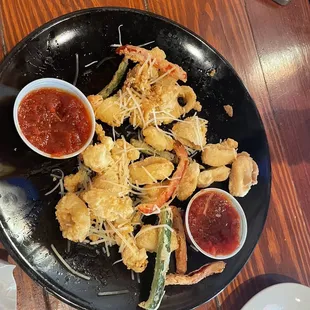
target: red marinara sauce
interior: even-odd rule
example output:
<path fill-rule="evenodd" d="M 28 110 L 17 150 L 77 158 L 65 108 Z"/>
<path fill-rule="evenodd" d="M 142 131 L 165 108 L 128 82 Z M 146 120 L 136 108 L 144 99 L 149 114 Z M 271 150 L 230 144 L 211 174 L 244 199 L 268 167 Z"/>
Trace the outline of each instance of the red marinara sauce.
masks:
<path fill-rule="evenodd" d="M 214 256 L 221 255 L 228 255 L 235 251 L 240 243 L 240 216 L 231 203 L 223 194 L 211 191 L 202 194 L 193 201 L 190 207 L 188 218 L 190 230 L 193 238 L 201 249 Z"/>
<path fill-rule="evenodd" d="M 69 154 L 79 150 L 87 141 L 90 136 L 92 127 L 90 115 L 82 101 L 74 95 L 56 88 L 43 88 L 31 92 L 22 99 L 18 111 L 18 122 L 23 133 L 29 142 L 40 150 L 53 156 L 57 157 Z"/>

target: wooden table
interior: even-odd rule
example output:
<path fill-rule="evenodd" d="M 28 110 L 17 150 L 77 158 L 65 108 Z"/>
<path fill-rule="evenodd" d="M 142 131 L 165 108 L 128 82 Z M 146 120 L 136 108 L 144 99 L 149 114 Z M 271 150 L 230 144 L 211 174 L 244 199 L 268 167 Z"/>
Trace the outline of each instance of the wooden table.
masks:
<path fill-rule="evenodd" d="M 101 6 L 126 6 L 150 11 L 163 15 L 184 25 L 200 35 L 218 50 L 234 67 L 241 77 L 257 105 L 264 122 L 268 137 L 272 161 L 273 180 L 269 215 L 262 235 L 254 253 L 245 267 L 232 283 L 217 297 L 199 309 L 238 310 L 257 292 L 265 287 L 275 283 L 287 281 L 296 281 L 310 286 L 310 145 L 309 141 L 310 125 L 310 7 L 309 0 L 292 0 L 288 6 L 282 7 L 269 0 L 56 0 L 0 0 L 0 60 L 4 57 L 19 41 L 34 29 L 51 19 L 66 13 L 85 8 Z M 18 309 L 28 310 L 61 309 L 70 309 L 70 307 L 50 296 L 30 279 L 18 266 L 14 272 L 18 288 Z M 4 250 L 0 250 L 0 258 L 8 257 Z"/>

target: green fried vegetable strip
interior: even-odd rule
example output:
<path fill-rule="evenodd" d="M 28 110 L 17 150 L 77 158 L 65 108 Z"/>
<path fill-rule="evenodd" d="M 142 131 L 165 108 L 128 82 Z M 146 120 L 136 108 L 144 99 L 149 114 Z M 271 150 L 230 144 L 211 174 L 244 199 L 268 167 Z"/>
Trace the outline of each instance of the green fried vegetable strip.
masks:
<path fill-rule="evenodd" d="M 125 74 L 128 66 L 128 59 L 125 57 L 121 62 L 117 70 L 113 76 L 112 80 L 97 94 L 100 95 L 105 99 L 108 97 L 116 90 Z"/>
<path fill-rule="evenodd" d="M 139 304 L 140 307 L 149 310 L 155 310 L 159 308 L 162 299 L 164 294 L 165 282 L 166 274 L 168 270 L 170 258 L 171 250 L 170 246 L 171 240 L 171 230 L 165 227 L 160 229 L 158 238 L 157 253 L 154 274 L 150 294 L 148 300 Z M 164 224 L 172 226 L 172 211 L 168 208 L 160 213 L 160 224 Z"/>

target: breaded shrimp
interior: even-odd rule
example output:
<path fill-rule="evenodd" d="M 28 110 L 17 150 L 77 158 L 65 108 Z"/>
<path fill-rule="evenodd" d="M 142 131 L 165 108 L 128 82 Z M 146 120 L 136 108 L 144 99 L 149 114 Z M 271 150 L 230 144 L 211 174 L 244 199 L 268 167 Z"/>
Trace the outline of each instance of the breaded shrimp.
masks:
<path fill-rule="evenodd" d="M 82 242 L 87 237 L 91 225 L 90 220 L 90 214 L 89 210 L 86 205 L 78 196 L 73 193 L 68 193 L 61 199 L 56 206 L 56 217 L 60 225 L 60 229 L 62 232 L 63 237 L 75 242 Z"/>
<path fill-rule="evenodd" d="M 176 141 L 174 144 L 174 149 L 178 158 L 179 158 L 179 162 L 177 168 L 168 184 L 168 187 L 163 191 L 159 195 L 156 200 L 150 203 L 143 203 L 138 205 L 137 208 L 141 213 L 146 214 L 151 214 L 155 212 L 157 208 L 161 208 L 175 193 L 185 173 L 186 169 L 188 165 L 188 155 L 184 147 L 180 142 Z"/>
<path fill-rule="evenodd" d="M 91 214 L 96 217 L 106 220 L 110 221 L 114 221 L 120 218 L 125 219 L 130 217 L 133 213 L 132 201 L 130 197 L 126 196 L 122 197 L 118 197 L 114 195 L 109 191 L 101 189 L 94 188 L 82 193 L 81 197 L 88 205 L 90 209 Z"/>
<path fill-rule="evenodd" d="M 71 174 L 67 176 L 64 177 L 64 185 L 65 189 L 69 192 L 76 192 L 80 186 L 84 183 L 87 178 L 87 172 L 84 170 L 80 170 L 75 174 Z"/>
<path fill-rule="evenodd" d="M 192 195 L 195 190 L 197 186 L 198 178 L 200 170 L 199 165 L 199 164 L 195 162 L 191 162 L 188 166 L 182 179 L 179 185 L 177 192 L 177 198 L 182 201 L 185 200 Z"/>
<path fill-rule="evenodd" d="M 112 161 L 111 153 L 110 152 L 113 147 L 113 141 L 110 137 L 106 137 L 108 138 L 103 145 L 103 143 L 88 146 L 84 152 L 83 150 L 82 157 L 85 165 L 94 171 L 98 173 L 102 172 L 109 166 Z"/>

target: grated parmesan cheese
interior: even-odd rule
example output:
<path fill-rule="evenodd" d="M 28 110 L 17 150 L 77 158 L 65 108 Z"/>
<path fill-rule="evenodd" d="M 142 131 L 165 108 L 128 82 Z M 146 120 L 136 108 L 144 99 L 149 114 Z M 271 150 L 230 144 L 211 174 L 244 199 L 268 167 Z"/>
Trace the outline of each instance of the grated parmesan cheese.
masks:
<path fill-rule="evenodd" d="M 120 290 L 118 291 L 114 291 L 104 292 L 100 292 L 96 295 L 101 296 L 110 296 L 115 295 L 126 294 L 130 292 L 127 290 Z"/>
<path fill-rule="evenodd" d="M 135 253 L 134 249 L 126 239 L 119 231 L 117 228 L 115 228 L 113 224 L 109 221 L 107 221 L 108 224 L 116 234 L 126 246 L 130 249 L 133 254 L 135 254 Z"/>
<path fill-rule="evenodd" d="M 170 230 L 171 232 L 175 232 L 174 231 L 169 225 L 165 224 L 162 224 L 158 225 L 153 225 L 149 227 L 144 228 L 146 229 L 141 230 L 136 234 L 135 239 L 142 234 L 146 232 L 154 229 L 163 228 Z"/>
<path fill-rule="evenodd" d="M 79 56 L 76 52 L 75 55 L 75 76 L 72 84 L 75 86 L 76 86 L 78 78 L 79 72 Z"/>
<path fill-rule="evenodd" d="M 55 254 L 58 258 L 69 271 L 73 274 L 77 276 L 86 280 L 90 280 L 91 279 L 90 277 L 80 273 L 69 266 L 68 264 L 59 253 L 56 249 L 53 244 L 51 244 L 51 248 Z"/>
<path fill-rule="evenodd" d="M 153 79 L 150 83 L 151 85 L 158 82 L 160 80 L 169 74 L 173 71 L 175 70 L 174 66 L 173 68 L 167 71 L 163 74 L 159 76 L 159 77 L 154 80 Z"/>

